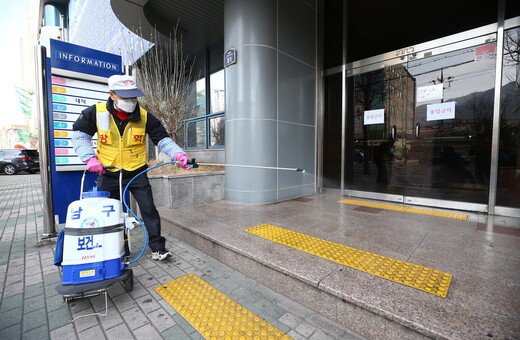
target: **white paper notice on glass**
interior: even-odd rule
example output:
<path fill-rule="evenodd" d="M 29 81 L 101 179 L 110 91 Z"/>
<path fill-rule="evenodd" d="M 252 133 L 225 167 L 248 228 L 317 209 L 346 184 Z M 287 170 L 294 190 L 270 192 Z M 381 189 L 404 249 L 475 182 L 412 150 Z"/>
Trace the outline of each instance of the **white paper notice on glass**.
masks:
<path fill-rule="evenodd" d="M 384 109 L 378 109 L 376 110 L 372 110 L 364 111 L 364 125 L 380 124 L 384 123 Z"/>
<path fill-rule="evenodd" d="M 434 100 L 439 100 L 443 99 L 443 84 L 438 84 L 436 85 L 432 85 L 428 86 L 420 87 L 417 88 L 417 103 L 422 102 Z"/>
<path fill-rule="evenodd" d="M 455 101 L 443 103 L 427 105 L 427 121 L 443 120 L 448 119 L 455 119 Z"/>

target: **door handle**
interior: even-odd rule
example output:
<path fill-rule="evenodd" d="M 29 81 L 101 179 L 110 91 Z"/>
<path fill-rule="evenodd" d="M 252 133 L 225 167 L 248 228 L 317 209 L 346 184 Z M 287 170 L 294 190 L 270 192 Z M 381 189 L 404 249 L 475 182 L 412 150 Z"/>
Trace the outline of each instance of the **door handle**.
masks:
<path fill-rule="evenodd" d="M 392 140 L 394 140 L 395 141 L 397 137 L 397 129 L 395 125 L 393 125 L 391 129 L 391 136 Z"/>
<path fill-rule="evenodd" d="M 415 138 L 418 139 L 419 139 L 420 135 L 420 123 L 417 123 L 415 126 L 414 130 Z"/>

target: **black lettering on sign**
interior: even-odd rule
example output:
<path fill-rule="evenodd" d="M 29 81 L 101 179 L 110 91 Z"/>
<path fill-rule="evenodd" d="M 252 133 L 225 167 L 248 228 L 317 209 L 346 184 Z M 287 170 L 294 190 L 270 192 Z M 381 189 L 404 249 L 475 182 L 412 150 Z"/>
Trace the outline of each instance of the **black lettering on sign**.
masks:
<path fill-rule="evenodd" d="M 413 53 L 414 52 L 414 48 L 413 47 L 410 47 L 406 48 L 400 49 L 396 51 L 396 56 L 402 56 Z"/>

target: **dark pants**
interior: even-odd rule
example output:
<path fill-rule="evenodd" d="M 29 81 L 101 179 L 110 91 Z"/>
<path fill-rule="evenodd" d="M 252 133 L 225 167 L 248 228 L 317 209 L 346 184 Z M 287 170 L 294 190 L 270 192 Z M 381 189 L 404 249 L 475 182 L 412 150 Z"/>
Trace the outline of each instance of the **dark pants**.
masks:
<path fill-rule="evenodd" d="M 143 175 L 136 177 L 128 189 L 134 197 L 138 203 L 142 218 L 148 232 L 149 240 L 148 245 L 153 252 L 165 250 L 165 238 L 161 236 L 161 223 L 159 214 L 155 206 L 153 198 L 151 186 L 147 177 L 144 173 Z M 109 191 L 111 199 L 112 198 L 120 200 L 119 181 L 119 177 L 115 178 L 106 176 L 101 176 L 98 180 L 98 186 L 100 191 Z M 123 178 L 123 190 L 131 179 L 132 178 Z M 130 204 L 128 200 L 126 204 Z"/>

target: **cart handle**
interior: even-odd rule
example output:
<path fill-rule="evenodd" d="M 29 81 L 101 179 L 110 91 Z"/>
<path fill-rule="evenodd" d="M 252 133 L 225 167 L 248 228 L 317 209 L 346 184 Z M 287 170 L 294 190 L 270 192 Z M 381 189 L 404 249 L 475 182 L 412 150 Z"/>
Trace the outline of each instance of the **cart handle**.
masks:
<path fill-rule="evenodd" d="M 118 169 L 120 174 L 119 177 L 119 184 L 120 200 L 122 200 L 123 189 L 122 186 L 122 168 L 115 166 L 104 166 L 103 168 L 108 170 L 109 169 Z M 81 201 L 82 197 L 84 186 L 84 182 L 86 174 L 88 171 L 85 169 L 83 173 L 81 182 L 80 191 L 80 199 Z"/>

